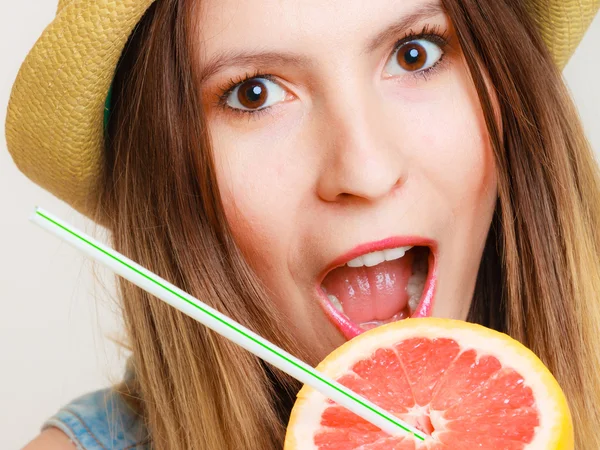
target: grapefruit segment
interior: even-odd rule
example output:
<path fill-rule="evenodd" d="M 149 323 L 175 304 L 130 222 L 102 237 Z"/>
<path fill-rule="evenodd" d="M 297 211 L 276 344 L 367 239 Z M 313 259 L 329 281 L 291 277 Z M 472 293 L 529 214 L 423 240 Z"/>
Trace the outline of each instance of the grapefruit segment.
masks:
<path fill-rule="evenodd" d="M 439 338 L 435 339 L 419 338 L 412 338 L 403 341 L 394 346 L 400 360 L 404 368 L 410 383 L 416 405 L 423 406 L 430 404 L 433 389 L 440 377 L 451 364 L 458 355 L 460 349 L 457 343 L 451 339 Z"/>
<path fill-rule="evenodd" d="M 498 371 L 502 367 L 498 360 L 492 356 L 478 356 L 476 350 L 465 350 L 448 369 L 445 377 L 438 382 L 431 406 L 436 410 L 445 410 L 457 402 L 462 398 L 487 382 L 492 375 Z"/>
<path fill-rule="evenodd" d="M 530 350 L 506 335 L 475 324 L 447 319 L 422 318 L 390 323 L 364 333 L 342 345 L 321 362 L 317 369 L 427 434 L 424 442 L 400 430 L 397 436 L 389 436 L 378 428 L 306 386 L 299 393 L 290 417 L 284 450 L 459 450 L 463 449 L 498 450 L 529 450 L 572 449 L 574 444 L 571 418 L 563 392 L 548 370 Z"/>
<path fill-rule="evenodd" d="M 397 354 L 391 349 L 378 349 L 371 358 L 359 361 L 352 368 L 353 373 L 367 384 L 372 386 L 377 389 L 378 399 L 381 403 L 378 405 L 394 414 L 399 413 L 406 413 L 409 409 L 415 405 L 414 396 L 406 375 Z M 395 374 L 393 383 L 388 379 L 381 376 L 382 371 Z"/>

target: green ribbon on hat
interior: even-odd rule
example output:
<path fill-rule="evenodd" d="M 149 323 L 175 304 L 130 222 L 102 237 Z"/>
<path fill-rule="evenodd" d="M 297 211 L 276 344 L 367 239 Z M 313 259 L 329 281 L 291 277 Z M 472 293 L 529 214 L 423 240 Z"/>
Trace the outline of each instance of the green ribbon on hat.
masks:
<path fill-rule="evenodd" d="M 106 137 L 108 130 L 108 123 L 110 114 L 110 110 L 112 94 L 112 83 L 110 88 L 109 88 L 105 102 L 104 111 L 104 117 L 103 124 L 104 134 Z"/>

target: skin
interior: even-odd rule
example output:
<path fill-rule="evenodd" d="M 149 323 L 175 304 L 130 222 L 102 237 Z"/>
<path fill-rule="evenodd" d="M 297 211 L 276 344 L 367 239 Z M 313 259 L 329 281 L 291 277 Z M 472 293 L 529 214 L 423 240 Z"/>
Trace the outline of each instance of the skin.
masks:
<path fill-rule="evenodd" d="M 76 446 L 62 431 L 56 428 L 50 427 L 43 431 L 33 440 L 26 445 L 22 450 L 75 450 Z"/>
<path fill-rule="evenodd" d="M 284 59 L 272 61 L 226 62 L 202 80 L 203 103 L 211 130 L 221 195 L 235 239 L 255 271 L 270 290 L 276 307 L 288 317 L 301 343 L 308 347 L 317 362 L 345 340 L 320 308 L 315 287 L 320 273 L 335 259 L 360 244 L 395 236 L 422 236 L 438 241 L 438 281 L 432 316 L 465 320 L 497 196 L 494 160 L 476 93 L 449 21 L 443 12 L 431 13 L 412 24 L 411 29 L 419 34 L 425 26 L 450 38 L 439 64 L 427 74 L 402 70 L 394 45 L 411 30 L 397 30 L 380 41 L 376 49 L 366 50 L 369 41 L 389 25 L 430 4 L 423 0 L 378 0 L 375 8 L 360 0 L 208 0 L 203 2 L 201 33 L 203 70 L 222 52 L 249 52 L 262 51 L 299 55 L 306 60 L 300 66 Z M 232 109 L 245 107 L 233 93 L 225 100 L 226 109 L 215 100 L 230 85 L 256 73 L 274 75 L 274 82 L 261 80 L 269 95 L 266 101 L 249 104 L 269 107 L 252 116 Z M 436 44 L 424 43 L 427 55 L 435 55 Z"/>

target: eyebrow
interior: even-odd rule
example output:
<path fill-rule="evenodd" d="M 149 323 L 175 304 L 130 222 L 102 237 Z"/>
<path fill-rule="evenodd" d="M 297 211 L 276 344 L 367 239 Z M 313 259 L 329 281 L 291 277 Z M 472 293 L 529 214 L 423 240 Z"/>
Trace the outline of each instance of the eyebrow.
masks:
<path fill-rule="evenodd" d="M 306 67 L 311 65 L 311 61 L 307 56 L 290 53 L 283 53 L 268 51 L 249 52 L 245 51 L 226 51 L 216 55 L 203 65 L 200 72 L 200 78 L 201 82 L 212 76 L 223 68 L 232 66 L 236 67 L 244 67 L 248 66 L 253 67 L 282 65 L 302 67 Z"/>
<path fill-rule="evenodd" d="M 394 38 L 421 21 L 429 19 L 445 12 L 444 10 L 439 2 L 435 1 L 421 6 L 414 11 L 404 16 L 387 27 L 373 38 L 370 40 L 365 49 L 366 53 L 371 53 L 384 43 Z"/>
<path fill-rule="evenodd" d="M 307 56 L 293 53 L 283 53 L 271 51 L 261 51 L 251 52 L 240 50 L 230 50 L 218 54 L 210 58 L 207 62 L 203 64 L 200 73 L 200 82 L 204 81 L 226 67 L 242 67 L 283 66 L 310 67 L 313 63 Z M 433 17 L 445 11 L 438 0 L 424 4 L 391 24 L 371 39 L 365 47 L 366 53 L 371 53 L 384 44 L 419 22 Z"/>

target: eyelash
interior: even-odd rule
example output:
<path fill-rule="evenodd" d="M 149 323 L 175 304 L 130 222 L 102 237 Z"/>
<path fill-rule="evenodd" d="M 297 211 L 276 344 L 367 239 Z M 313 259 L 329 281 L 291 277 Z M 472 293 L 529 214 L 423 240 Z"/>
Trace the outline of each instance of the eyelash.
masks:
<path fill-rule="evenodd" d="M 427 39 L 440 47 L 442 54 L 439 60 L 430 68 L 412 73 L 408 75 L 417 78 L 421 78 L 426 81 L 441 68 L 444 62 L 445 50 L 449 44 L 449 37 L 447 31 L 441 32 L 439 24 L 431 27 L 427 23 L 418 34 L 411 29 L 405 36 L 396 41 L 391 54 L 394 54 L 403 45 L 411 41 L 421 39 Z M 216 94 L 217 100 L 216 104 L 226 112 L 236 114 L 250 118 L 257 118 L 269 111 L 270 107 L 263 108 L 256 110 L 245 110 L 230 107 L 227 103 L 227 99 L 233 90 L 238 86 L 249 80 L 256 78 L 262 78 L 276 83 L 276 77 L 272 75 L 263 73 L 258 70 L 251 72 L 247 72 L 243 75 L 231 79 L 223 86 L 219 86 L 220 93 Z"/>

